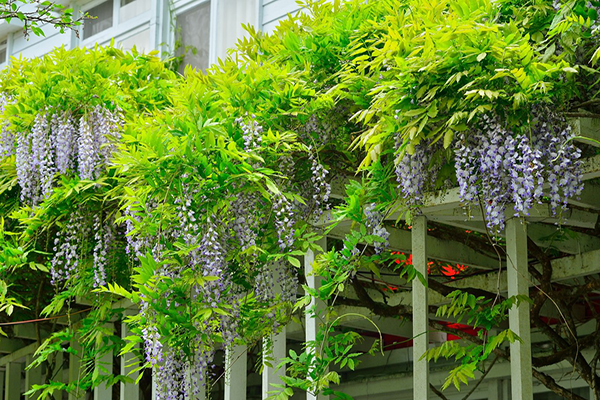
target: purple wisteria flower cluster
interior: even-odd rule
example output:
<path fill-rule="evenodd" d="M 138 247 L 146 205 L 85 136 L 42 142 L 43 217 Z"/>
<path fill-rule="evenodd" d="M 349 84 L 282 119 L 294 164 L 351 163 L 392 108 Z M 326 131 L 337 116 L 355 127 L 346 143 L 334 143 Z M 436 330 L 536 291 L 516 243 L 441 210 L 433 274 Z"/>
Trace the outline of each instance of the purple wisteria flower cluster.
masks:
<path fill-rule="evenodd" d="M 275 195 L 275 201 L 273 204 L 273 208 L 275 215 L 275 227 L 277 232 L 279 249 L 283 251 L 292 247 L 294 242 L 294 236 L 295 232 L 294 225 L 295 221 L 293 209 L 293 204 L 282 194 Z"/>
<path fill-rule="evenodd" d="M 7 131 L 2 133 L 2 147 L 1 151 L 4 156 L 15 153 L 18 182 L 21 188 L 21 200 L 36 206 L 52 193 L 52 182 L 56 173 L 66 173 L 70 171 L 78 174 L 81 179 L 97 179 L 113 154 L 115 143 L 121 136 L 122 117 L 119 112 L 114 112 L 97 105 L 92 111 L 79 118 L 78 125 L 70 112 L 58 112 L 51 114 L 51 110 L 38 114 L 30 132 L 16 131 L 16 140 L 11 140 L 11 134 Z"/>
<path fill-rule="evenodd" d="M 235 121 L 242 128 L 244 144 L 244 151 L 252 151 L 257 149 L 261 146 L 263 129 L 256 119 L 255 115 L 251 115 L 252 122 L 246 123 L 242 117 L 237 118 Z"/>
<path fill-rule="evenodd" d="M 256 207 L 260 202 L 260 197 L 255 193 L 242 193 L 233 201 L 230 206 L 232 217 L 230 224 L 242 252 L 256 245 L 256 241 L 258 236 L 257 232 L 260 221 L 259 213 Z"/>
<path fill-rule="evenodd" d="M 529 215 L 529 211 L 535 203 L 541 203 L 545 195 L 549 197 L 552 210 L 555 214 L 566 207 L 568 199 L 578 196 L 582 189 L 581 176 L 579 172 L 581 151 L 571 143 L 573 135 L 566 121 L 558 114 L 539 105 L 533 112 L 534 118 L 531 122 L 529 135 L 515 134 L 503 125 L 499 118 L 490 116 L 483 117 L 477 130 L 461 134 L 455 148 L 455 166 L 461 200 L 467 203 L 480 201 L 485 211 L 487 226 L 495 231 L 503 231 L 507 208 L 512 204 L 514 215 Z"/>
<path fill-rule="evenodd" d="M 127 245 L 126 250 L 134 262 L 150 254 L 158 265 L 153 280 L 160 291 L 159 297 L 141 296 L 142 333 L 146 360 L 156 372 L 158 399 L 177 399 L 190 397 L 205 384 L 205 378 L 216 347 L 231 348 L 240 338 L 242 314 L 249 287 L 253 289 L 256 300 L 265 311 L 263 323 L 276 331 L 282 315 L 279 308 L 282 303 L 288 304 L 296 300 L 299 284 L 295 268 L 286 260 L 264 261 L 261 250 L 254 251 L 255 246 L 275 246 L 283 253 L 294 245 L 295 223 L 300 218 L 313 218 L 315 210 L 323 208 L 328 202 L 330 188 L 326 179 L 328 172 L 319 162 L 314 151 L 309 158 L 311 173 L 303 183 L 309 185 L 312 192 L 306 203 L 312 202 L 309 209 L 299 201 L 280 192 L 272 195 L 272 203 L 253 186 L 253 182 L 247 184 L 237 181 L 225 189 L 232 190 L 224 206 L 218 210 L 214 209 L 210 194 L 202 194 L 199 189 L 210 190 L 190 172 L 179 175 L 180 183 L 170 207 L 161 194 L 160 205 L 148 205 L 152 200 L 146 198 L 146 204 L 131 203 L 123 208 Z M 261 125 L 253 117 L 239 118 L 235 121 L 241 128 L 245 151 L 251 157 L 264 149 Z M 164 320 L 172 317 L 189 319 L 196 332 L 186 336 L 185 344 L 173 343 L 173 337 L 163 331 Z M 277 243 L 264 242 L 260 232 L 271 223 L 279 236 Z M 286 191 L 297 191 L 296 183 L 276 177 L 276 185 Z M 279 166 L 282 176 L 295 176 L 298 167 L 291 161 L 286 170 L 283 162 Z M 155 214 L 160 212 L 171 216 L 172 220 L 155 227 Z M 253 272 L 244 277 L 243 285 L 238 272 L 246 269 Z M 263 163 L 258 157 L 253 157 L 253 167 L 261 167 Z M 169 309 L 169 314 L 163 317 L 164 307 Z M 163 251 L 155 252 L 158 244 Z M 213 342 L 214 337 L 219 337 L 218 343 Z M 183 282 L 184 291 L 178 285 Z"/>
<path fill-rule="evenodd" d="M 0 124 L 0 159 L 13 155 L 14 151 L 14 145 L 15 139 L 13 131 L 11 130 L 8 122 L 4 122 Z M 10 98 L 4 94 L 0 94 L 0 115 L 3 115 L 6 107 L 10 102 Z"/>
<path fill-rule="evenodd" d="M 406 202 L 410 206 L 417 206 L 422 204 L 424 199 L 425 193 L 429 190 L 433 190 L 439 172 L 440 166 L 434 162 L 434 154 L 442 148 L 440 141 L 432 145 L 419 145 L 414 147 L 414 152 L 405 152 L 402 158 L 396 160 L 396 166 L 395 170 L 398 184 L 398 188 L 404 197 Z M 396 135 L 396 152 L 400 149 L 402 142 L 400 135 Z"/>
<path fill-rule="evenodd" d="M 103 221 L 99 215 L 94 216 L 93 228 L 95 245 L 93 250 L 94 268 L 94 287 L 96 288 L 107 285 L 107 269 L 109 266 L 109 260 L 111 252 L 111 247 L 114 243 L 115 239 L 114 225 L 111 220 Z"/>
<path fill-rule="evenodd" d="M 187 299 L 181 299 L 181 294 L 169 289 L 162 292 L 160 298 L 142 298 L 141 312 L 146 322 L 142 330 L 145 346 L 146 360 L 155 368 L 157 381 L 157 399 L 181 399 L 196 396 L 205 384 L 205 378 L 214 353 L 214 345 L 205 341 L 206 337 L 218 335 L 222 338 L 222 346 L 230 346 L 239 338 L 238 327 L 240 319 L 240 299 L 245 293 L 240 290 L 236 290 L 227 268 L 223 227 L 215 223 L 211 216 L 201 222 L 197 211 L 202 208 L 194 202 L 194 190 L 185 184 L 179 197 L 174 200 L 179 225 L 173 227 L 173 232 L 163 234 L 170 240 L 179 242 L 189 247 L 182 261 L 186 267 L 170 264 L 163 264 L 156 272 L 157 279 L 175 282 L 182 277 L 182 270 L 189 268 L 194 276 L 207 278 L 202 284 L 193 284 Z M 157 302 L 158 308 L 162 302 L 174 310 L 185 304 L 195 304 L 207 309 L 219 309 L 225 304 L 230 305 L 227 316 L 213 312 L 206 320 L 194 322 L 194 326 L 201 334 L 186 344 L 192 355 L 170 348 L 169 344 L 164 342 L 159 330 L 153 302 Z M 161 260 L 162 252 L 151 251 L 157 246 L 145 239 L 132 245 L 136 252 L 143 254 L 149 253 L 157 260 Z M 139 221 L 130 219 L 132 226 Z"/>
<path fill-rule="evenodd" d="M 71 216 L 64 230 L 59 230 L 54 241 L 54 255 L 51 261 L 51 284 L 57 286 L 76 276 L 79 262 L 81 246 L 83 241 L 81 227 L 85 225 L 84 216 L 79 212 L 74 212 Z"/>
<path fill-rule="evenodd" d="M 114 257 L 117 251 L 118 233 L 113 218 L 102 219 L 101 213 L 92 213 L 84 207 L 72 213 L 65 226 L 57 231 L 53 246 L 54 255 L 51 261 L 51 283 L 58 288 L 74 278 L 81 278 L 80 273 L 86 265 L 85 260 L 88 254 L 91 258 L 93 275 L 91 285 L 95 288 L 106 285 L 111 267 L 114 262 Z"/>
<path fill-rule="evenodd" d="M 499 117 L 487 115 L 481 117 L 477 127 L 459 134 L 454 149 L 454 162 L 461 201 L 468 205 L 476 203 L 484 209 L 487 226 L 495 232 L 503 231 L 508 207 L 512 207 L 514 215 L 528 215 L 533 206 L 548 197 L 553 213 L 557 214 L 567 206 L 568 199 L 578 196 L 583 188 L 579 171 L 581 151 L 572 143 L 573 133 L 563 116 L 547 107 L 539 105 L 532 108 L 532 117 L 528 134 L 512 132 Z M 409 206 L 422 204 L 425 192 L 431 188 L 441 167 L 434 161 L 434 156 L 440 149 L 439 144 L 431 146 L 423 144 L 416 146 L 412 154 L 406 154 L 397 163 L 396 172 L 400 190 Z M 401 139 L 397 137 L 397 150 Z"/>
<path fill-rule="evenodd" d="M 268 303 L 272 302 L 277 298 L 284 302 L 295 302 L 299 283 L 297 276 L 287 263 L 281 260 L 261 264 L 254 283 L 254 289 L 256 297 L 259 302 Z"/>
<path fill-rule="evenodd" d="M 319 161 L 316 155 L 309 147 L 309 159 L 311 162 L 311 182 L 314 193 L 312 196 L 312 206 L 315 211 L 316 217 L 322 215 L 324 211 L 329 209 L 329 198 L 331 194 L 331 185 L 327 182 L 326 178 L 329 172 Z"/>
<path fill-rule="evenodd" d="M 389 238 L 390 234 L 384 226 L 383 224 L 384 216 L 381 211 L 377 210 L 375 202 L 365 205 L 364 210 L 366 221 L 365 226 L 370 234 L 377 236 L 383 240 L 381 241 L 377 241 L 373 244 L 376 254 L 379 254 L 389 246 Z"/>

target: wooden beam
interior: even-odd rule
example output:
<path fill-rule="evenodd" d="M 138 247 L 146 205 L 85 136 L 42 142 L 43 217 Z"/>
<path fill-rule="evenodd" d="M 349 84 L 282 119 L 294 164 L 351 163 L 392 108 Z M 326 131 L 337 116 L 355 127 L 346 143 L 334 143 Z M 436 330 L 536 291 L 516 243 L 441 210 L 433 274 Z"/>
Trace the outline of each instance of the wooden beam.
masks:
<path fill-rule="evenodd" d="M 0 353 L 11 353 L 25 346 L 25 342 L 23 340 L 17 339 L 12 339 L 6 338 L 2 337 L 4 338 L 0 338 Z"/>
<path fill-rule="evenodd" d="M 593 182 L 586 182 L 582 191 L 582 192 L 578 198 L 568 200 L 568 203 L 580 207 L 595 210 L 600 210 L 600 186 L 599 186 Z"/>
<path fill-rule="evenodd" d="M 600 250 L 595 250 L 589 252 L 553 260 L 552 262 L 553 272 L 553 281 L 557 282 L 599 273 L 598 267 L 600 264 Z M 497 271 L 490 271 L 489 273 L 464 278 L 459 280 L 451 281 L 446 283 L 448 287 L 458 289 L 475 288 L 487 291 L 491 293 L 497 293 L 506 294 L 508 290 L 506 271 L 502 271 L 499 276 Z M 390 293 L 386 295 L 386 300 L 388 305 L 393 306 L 400 304 L 412 306 L 412 297 L 410 291 L 396 293 Z M 429 300 L 430 304 L 441 304 L 449 302 L 445 297 L 429 289 Z M 345 295 L 350 298 L 356 299 L 357 297 L 351 288 L 346 288 Z M 537 283 L 532 277 L 528 284 L 532 286 Z M 367 289 L 370 294 L 378 294 L 373 290 Z"/>
<path fill-rule="evenodd" d="M 33 385 L 38 384 L 42 384 L 42 368 L 40 364 L 34 368 L 30 368 L 25 371 L 25 392 L 31 389 Z M 34 359 L 32 354 L 26 356 L 26 362 L 27 366 L 31 365 Z M 26 397 L 29 399 L 36 399 L 38 396 L 38 394 L 34 394 Z"/>
<path fill-rule="evenodd" d="M 81 339 L 74 336 L 70 343 L 70 347 L 75 350 L 77 354 L 69 353 L 69 363 L 68 376 L 69 384 L 75 383 L 82 377 L 81 372 L 81 362 L 83 350 L 81 345 L 79 341 Z M 76 391 L 71 391 L 68 395 L 68 400 L 73 400 L 84 399 L 86 394 L 85 391 L 80 388 L 79 385 L 76 385 Z"/>
<path fill-rule="evenodd" d="M 6 364 L 5 376 L 4 399 L 7 400 L 21 400 L 21 377 L 23 369 L 23 364 L 19 362 L 11 361 Z"/>
<path fill-rule="evenodd" d="M 38 347 L 37 343 L 34 343 L 27 346 L 21 348 L 17 350 L 12 353 L 0 358 L 0 366 L 19 360 L 30 354 L 32 354 L 36 351 Z"/>
<path fill-rule="evenodd" d="M 269 392 L 282 390 L 281 389 L 271 385 L 276 384 L 283 384 L 281 378 L 285 373 L 285 365 L 281 366 L 281 368 L 277 368 L 281 360 L 287 356 L 286 341 L 286 327 L 283 327 L 281 332 L 273 335 L 268 339 L 263 342 L 263 356 L 269 356 L 270 360 L 268 364 L 267 363 L 263 364 L 262 381 L 262 399 L 266 400 L 272 397 Z"/>
<path fill-rule="evenodd" d="M 550 247 L 568 254 L 579 254 L 595 250 L 600 249 L 600 238 L 579 232 L 573 231 L 561 233 L 561 230 L 570 228 L 552 224 L 538 223 L 529 223 L 528 228 L 528 236 L 539 246 L 544 249 Z M 458 228 L 486 234 L 487 231 L 484 223 L 480 222 L 448 221 L 443 221 L 444 225 L 452 226 Z M 502 232 L 498 236 L 505 237 Z"/>
<path fill-rule="evenodd" d="M 560 223 L 566 226 L 573 226 L 591 229 L 595 228 L 598 218 L 598 214 L 576 209 L 569 209 L 564 211 L 562 215 L 554 215 L 549 204 L 535 204 L 530 211 L 528 216 L 524 218 L 530 222 Z M 426 215 L 429 220 L 442 222 L 455 221 L 476 222 L 480 222 L 484 221 L 485 217 L 482 213 L 480 208 L 472 208 L 468 211 L 460 207 L 458 208 L 446 209 L 433 212 L 427 212 Z"/>
<path fill-rule="evenodd" d="M 487 256 L 475 251 L 463 243 L 438 239 L 429 235 L 426 239 L 429 253 L 428 258 L 453 263 L 459 263 L 485 269 L 494 269 L 498 268 L 498 260 Z M 390 235 L 389 237 L 390 249 L 394 251 L 411 252 L 412 246 L 410 231 L 386 227 Z M 347 234 L 351 232 L 351 224 L 345 223 L 341 223 L 328 234 L 329 237 L 344 239 Z"/>
<path fill-rule="evenodd" d="M 600 119 L 596 118 L 580 118 L 570 121 L 573 130 L 573 132 L 576 136 L 580 136 L 576 140 L 579 142 L 591 145 L 596 147 L 600 147 Z M 587 138 L 592 139 L 587 141 Z"/>
<path fill-rule="evenodd" d="M 139 360 L 131 352 L 130 354 L 121 356 L 120 374 L 128 377 L 134 381 L 132 383 L 126 382 L 120 382 L 120 398 L 130 400 L 139 400 L 140 394 L 139 386 L 135 382 L 139 376 L 139 372 L 132 372 L 139 367 Z M 121 325 L 121 337 L 124 339 L 131 334 L 128 324 L 122 320 Z M 126 310 L 123 315 L 124 319 L 127 315 L 131 315 L 137 311 L 131 310 Z"/>

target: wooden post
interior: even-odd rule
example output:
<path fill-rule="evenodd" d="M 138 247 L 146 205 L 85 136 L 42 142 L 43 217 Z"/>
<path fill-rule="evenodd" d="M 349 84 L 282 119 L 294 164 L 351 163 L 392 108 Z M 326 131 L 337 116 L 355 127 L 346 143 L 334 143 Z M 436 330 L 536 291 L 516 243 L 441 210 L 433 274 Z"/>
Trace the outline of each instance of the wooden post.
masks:
<path fill-rule="evenodd" d="M 37 367 L 26 370 L 25 375 L 25 391 L 30 390 L 34 384 L 42 384 L 42 370 L 41 366 L 37 366 Z M 26 355 L 26 366 L 30 365 L 34 359 L 33 355 Z M 36 399 L 39 393 L 32 395 L 28 396 L 29 399 Z"/>
<path fill-rule="evenodd" d="M 488 383 L 488 400 L 500 400 L 504 399 L 503 392 L 503 381 L 500 379 L 490 379 Z"/>
<path fill-rule="evenodd" d="M 55 354 L 54 369 L 50 372 L 54 375 L 54 381 L 64 383 L 69 379 L 65 377 L 65 370 L 63 369 L 64 361 L 64 352 L 60 351 Z M 64 391 L 54 391 L 52 397 L 56 400 L 62 400 Z"/>
<path fill-rule="evenodd" d="M 140 394 L 139 387 L 135 382 L 139 375 L 139 372 L 130 373 L 139 366 L 139 360 L 132 354 L 121 356 L 120 370 L 120 374 L 133 379 L 134 383 L 129 383 L 121 382 L 120 387 L 120 399 L 127 400 L 139 400 Z M 130 335 L 129 329 L 126 323 L 122 320 L 121 325 L 121 337 L 124 338 Z M 122 317 L 126 319 L 126 315 L 130 314 L 135 311 L 127 310 Z"/>
<path fill-rule="evenodd" d="M 311 297 L 310 303 L 306 310 L 305 321 L 306 330 L 305 333 L 305 342 L 315 342 L 316 340 L 318 331 L 323 322 L 321 318 L 326 305 L 321 301 L 313 297 Z M 312 250 L 308 250 L 304 258 L 304 266 L 307 285 L 310 289 L 318 289 L 321 285 L 320 278 L 314 275 L 313 270 L 313 264 L 315 260 L 315 254 Z M 315 396 L 314 394 L 307 392 L 306 397 L 307 400 L 327 400 L 329 396 Z M 318 245 L 326 252 L 327 247 L 327 242 L 325 237 L 319 241 Z"/>
<path fill-rule="evenodd" d="M 69 383 L 76 382 L 80 379 L 81 358 L 83 354 L 82 353 L 83 351 L 77 337 L 74 337 L 69 346 L 78 353 L 77 354 L 69 353 L 69 362 L 68 379 Z M 74 400 L 83 399 L 85 396 L 85 392 L 81 390 L 77 384 L 76 390 L 69 393 L 68 398 L 70 400 Z"/>
<path fill-rule="evenodd" d="M 112 351 L 101 356 L 96 359 L 96 368 L 98 368 L 100 375 L 107 375 L 113 373 L 113 355 Z M 112 387 L 110 386 L 107 387 L 106 382 L 104 382 L 94 388 L 94 400 L 112 400 Z"/>
<path fill-rule="evenodd" d="M 516 341 L 510 345 L 511 386 L 512 398 L 522 400 L 533 400 L 533 394 L 531 352 L 530 320 L 529 303 L 523 302 L 517 307 L 512 307 L 509 311 L 509 328 L 520 337 L 522 341 Z M 529 282 L 527 244 L 527 225 L 518 218 L 513 218 L 506 220 L 507 264 L 508 296 L 522 295 L 529 296 Z"/>
<path fill-rule="evenodd" d="M 10 362 L 6 364 L 5 377 L 5 388 L 4 393 L 5 395 L 4 400 L 21 400 L 21 376 L 23 368 L 22 363 L 18 362 Z"/>
<path fill-rule="evenodd" d="M 264 400 L 271 396 L 268 392 L 271 391 L 280 390 L 276 387 L 272 386 L 272 384 L 284 384 L 280 377 L 285 374 L 285 364 L 279 369 L 277 369 L 281 359 L 285 358 L 287 354 L 286 347 L 286 329 L 284 326 L 280 333 L 272 336 L 272 346 L 270 354 L 272 367 L 265 364 L 263 367 L 262 380 L 262 399 Z M 267 350 L 266 341 L 263 345 L 263 351 Z"/>
<path fill-rule="evenodd" d="M 429 374 L 428 363 L 426 359 L 420 359 L 428 348 L 428 310 L 427 287 L 422 283 L 420 279 L 416 278 L 412 281 L 413 328 L 413 400 L 427 400 L 429 392 Z M 414 267 L 423 277 L 426 283 L 428 278 L 427 269 L 427 254 L 426 249 L 427 227 L 427 218 L 421 215 L 414 218 L 411 231 L 412 239 L 412 258 Z"/>
<path fill-rule="evenodd" d="M 241 345 L 231 347 L 226 349 L 225 372 L 225 387 L 224 400 L 246 400 L 247 378 L 247 346 Z"/>

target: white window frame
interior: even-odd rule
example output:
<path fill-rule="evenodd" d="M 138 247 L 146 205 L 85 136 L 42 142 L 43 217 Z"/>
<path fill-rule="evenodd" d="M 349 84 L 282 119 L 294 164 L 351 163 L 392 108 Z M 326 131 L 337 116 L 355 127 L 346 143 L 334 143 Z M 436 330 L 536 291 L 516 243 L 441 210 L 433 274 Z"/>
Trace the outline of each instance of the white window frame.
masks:
<path fill-rule="evenodd" d="M 0 65 L 6 65 L 9 59 L 9 35 L 3 37 L 0 41 L 0 51 L 4 50 L 5 52 L 5 56 L 3 60 L 0 60 Z"/>
<path fill-rule="evenodd" d="M 113 38 L 117 43 L 133 35 L 141 30 L 142 26 L 148 26 L 151 22 L 158 0 L 151 0 L 152 2 L 150 9 L 141 14 L 122 23 L 121 24 L 120 18 L 121 0 L 108 0 L 113 2 L 113 23 L 111 27 L 100 32 L 85 39 L 80 39 L 78 44 L 85 47 L 92 47 L 96 44 L 105 45 L 109 44 Z M 81 8 L 82 14 L 105 2 L 106 0 L 95 0 L 86 4 Z"/>

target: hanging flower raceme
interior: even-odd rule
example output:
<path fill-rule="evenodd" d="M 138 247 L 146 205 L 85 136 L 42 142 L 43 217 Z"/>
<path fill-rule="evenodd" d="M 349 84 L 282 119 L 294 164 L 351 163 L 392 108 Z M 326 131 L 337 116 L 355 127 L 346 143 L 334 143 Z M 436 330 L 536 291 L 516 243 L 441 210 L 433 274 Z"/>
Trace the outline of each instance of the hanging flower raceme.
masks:
<path fill-rule="evenodd" d="M 17 178 L 21 189 L 21 200 L 36 206 L 52 193 L 52 184 L 55 174 L 77 173 L 80 179 L 96 180 L 110 160 L 114 151 L 115 143 L 121 136 L 122 118 L 119 112 L 114 112 L 97 105 L 92 111 L 78 118 L 78 124 L 69 111 L 51 113 L 51 109 L 36 115 L 31 131 L 20 130 L 16 132 L 16 149 L 10 131 L 2 131 L 3 146 L 0 150 L 3 155 L 10 155 L 14 151 L 16 155 Z"/>
<path fill-rule="evenodd" d="M 9 123 L 6 121 L 0 124 L 0 159 L 5 158 L 14 154 L 14 147 L 15 139 L 14 134 L 10 127 Z M 1 92 L 0 97 L 0 115 L 4 114 L 6 106 L 10 103 L 10 98 Z"/>
<path fill-rule="evenodd" d="M 460 201 L 468 205 L 473 204 L 483 207 L 487 226 L 495 232 L 503 231 L 506 215 L 510 206 L 515 216 L 528 215 L 534 204 L 542 202 L 547 195 L 554 215 L 566 208 L 568 199 L 578 196 L 582 189 L 579 158 L 582 152 L 572 143 L 573 133 L 563 116 L 545 106 L 534 106 L 532 110 L 532 120 L 527 134 L 516 133 L 506 127 L 504 122 L 497 116 L 485 115 L 481 117 L 477 127 L 459 134 L 454 149 L 454 161 Z M 439 144 L 430 146 L 423 144 L 416 146 L 412 154 L 407 154 L 397 163 L 396 172 L 400 190 L 409 205 L 422 205 L 426 191 L 431 190 L 440 168 L 433 160 L 434 154 L 441 149 Z"/>
<path fill-rule="evenodd" d="M 579 158 L 582 152 L 572 143 L 573 135 L 570 127 L 560 115 L 546 108 L 539 106 L 533 110 L 534 117 L 529 135 L 515 134 L 505 127 L 497 117 L 486 116 L 482 118 L 478 129 L 460 135 L 455 148 L 455 163 L 460 199 L 466 203 L 481 202 L 484 209 L 487 226 L 496 231 L 503 230 L 507 207 L 512 206 L 515 215 L 527 215 L 535 203 L 541 203 L 546 189 L 552 210 L 556 214 L 567 206 L 568 199 L 578 196 L 582 189 Z"/>
<path fill-rule="evenodd" d="M 85 225 L 84 216 L 79 212 L 74 212 L 63 230 L 58 230 L 54 243 L 54 256 L 51 262 L 51 283 L 56 286 L 60 285 L 72 278 L 76 276 L 78 270 L 80 249 L 83 241 L 80 229 Z"/>
<path fill-rule="evenodd" d="M 370 234 L 377 236 L 383 240 L 374 242 L 375 253 L 379 254 L 385 249 L 389 246 L 389 238 L 390 234 L 384 226 L 383 224 L 384 220 L 384 215 L 380 211 L 376 209 L 376 203 L 371 203 L 364 206 L 364 211 L 366 219 L 366 227 Z"/>

